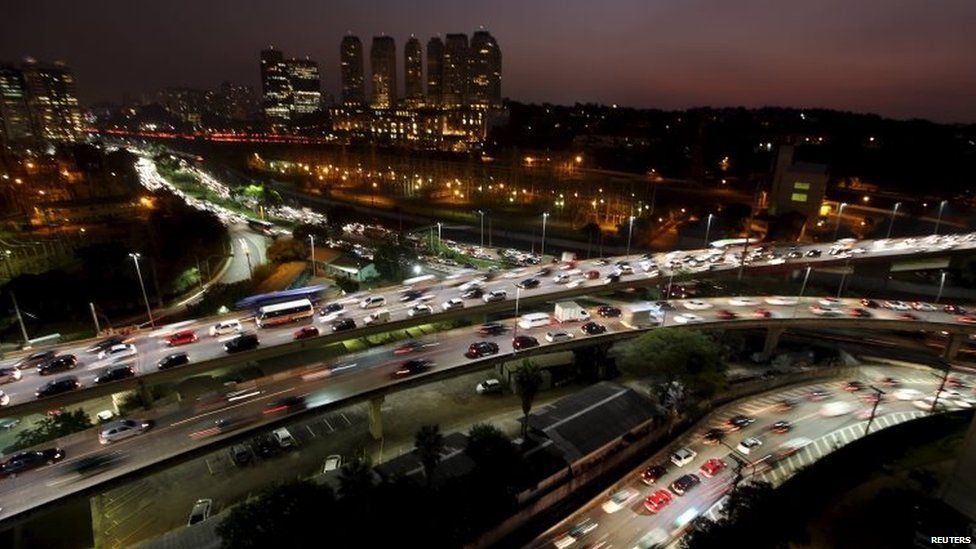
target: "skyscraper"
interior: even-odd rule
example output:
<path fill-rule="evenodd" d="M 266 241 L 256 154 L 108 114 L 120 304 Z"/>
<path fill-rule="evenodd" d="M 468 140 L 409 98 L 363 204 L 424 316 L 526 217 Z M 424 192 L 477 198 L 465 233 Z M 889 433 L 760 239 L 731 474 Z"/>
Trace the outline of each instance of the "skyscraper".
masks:
<path fill-rule="evenodd" d="M 263 98 L 263 108 L 266 118 L 274 124 L 283 122 L 290 118 L 290 104 L 291 88 L 283 53 L 271 47 L 261 52 L 261 74 Z"/>
<path fill-rule="evenodd" d="M 475 108 L 495 108 L 501 106 L 501 54 L 498 44 L 492 35 L 484 30 L 479 30 L 472 35 L 468 66 L 470 80 L 468 90 L 469 103 Z"/>
<path fill-rule="evenodd" d="M 424 89 L 423 84 L 423 49 L 417 37 L 411 36 L 406 43 L 404 52 L 405 64 L 405 99 L 409 106 L 416 107 L 423 104 Z"/>
<path fill-rule="evenodd" d="M 396 52 L 394 38 L 387 36 L 373 37 L 371 52 L 371 66 L 372 84 L 371 107 L 379 109 L 387 109 L 395 107 L 396 103 L 397 82 L 396 77 Z"/>
<path fill-rule="evenodd" d="M 444 44 L 440 37 L 431 37 L 427 44 L 427 98 L 426 103 L 431 106 L 440 106 L 442 97 Z"/>
<path fill-rule="evenodd" d="M 27 98 L 27 91 L 22 72 L 14 66 L 4 65 L 0 67 L 0 142 L 29 141 L 33 136 Z"/>
<path fill-rule="evenodd" d="M 442 106 L 446 108 L 459 108 L 467 105 L 468 63 L 468 40 L 466 34 L 447 34 L 446 39 L 443 59 Z"/>
<path fill-rule="evenodd" d="M 23 77 L 27 94 L 27 102 L 34 130 L 35 137 L 54 141 L 74 141 L 82 135 L 82 119 L 72 74 L 63 62 L 41 63 L 29 58 L 23 66 Z"/>
<path fill-rule="evenodd" d="M 348 35 L 343 38 L 340 49 L 342 99 L 344 105 L 365 105 L 365 98 L 363 68 L 363 49 L 361 41 L 357 36 Z"/>
<path fill-rule="evenodd" d="M 301 116 L 320 111 L 321 90 L 318 66 L 314 60 L 306 59 L 290 59 L 285 62 L 286 71 L 291 92 L 289 106 L 292 120 Z"/>

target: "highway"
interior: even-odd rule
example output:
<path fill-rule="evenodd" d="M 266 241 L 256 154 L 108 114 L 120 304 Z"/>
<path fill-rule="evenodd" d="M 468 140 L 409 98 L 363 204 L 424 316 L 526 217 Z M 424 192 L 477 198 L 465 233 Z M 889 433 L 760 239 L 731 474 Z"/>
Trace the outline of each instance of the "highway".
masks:
<path fill-rule="evenodd" d="M 0 519 L 8 518 L 38 506 L 168 460 L 173 463 L 193 452 L 228 444 L 230 439 L 288 423 L 291 412 L 327 410 L 403 388 L 405 383 L 415 384 L 490 366 L 499 360 L 512 358 L 513 322 L 508 319 L 506 332 L 486 339 L 497 342 L 500 353 L 473 361 L 463 355 L 471 343 L 482 340 L 474 326 L 441 332 L 420 343 L 415 351 L 399 355 L 395 351 L 400 344 L 372 348 L 362 353 L 347 355 L 335 362 L 319 363 L 227 389 L 228 393 L 205 400 L 158 408 L 130 419 L 152 422 L 153 427 L 143 434 L 102 448 L 93 430 L 76 434 L 56 443 L 67 452 L 64 461 L 0 482 Z M 847 299 L 831 303 L 830 308 L 839 312 L 828 316 L 818 314 L 821 298 L 810 297 L 796 303 L 790 298 L 739 298 L 671 301 L 676 310 L 665 313 L 663 326 L 723 326 L 749 328 L 776 325 L 881 327 L 888 329 L 944 329 L 973 332 L 976 325 L 959 324 L 953 315 L 938 310 L 918 315 L 915 320 L 904 319 L 898 310 L 872 309 L 872 318 L 849 317 L 844 311 L 859 306 L 859 300 Z M 628 327 L 615 318 L 600 318 L 595 306 L 588 311 L 593 319 L 608 328 L 604 334 L 590 336 L 581 333 L 579 321 L 518 330 L 518 334 L 537 338 L 540 347 L 519 351 L 518 355 L 564 349 L 599 341 L 612 341 L 637 334 L 642 330 Z M 80 478 L 72 471 L 80 459 L 92 456 L 117 456 L 113 466 Z M 428 358 L 435 366 L 426 373 L 397 379 L 391 376 L 410 358 Z M 302 404 L 291 409 L 266 414 L 269 403 L 290 396 L 301 396 Z M 259 332 L 269 342 L 289 339 L 294 326 Z M 547 343 L 545 333 L 560 328 L 574 335 L 568 342 Z M 204 343 L 193 343 L 216 353 L 220 339 L 205 339 Z M 156 335 L 148 340 L 158 354 L 167 352 Z M 214 426 L 217 418 L 228 422 L 223 428 Z M 700 321 L 687 323 L 690 314 L 700 316 Z M 758 308 L 765 309 L 762 319 L 754 316 Z M 143 356 L 138 357 L 139 367 L 146 367 Z"/>
<path fill-rule="evenodd" d="M 473 314 L 512 311 L 519 296 L 524 304 L 568 298 L 630 287 L 666 283 L 674 275 L 688 273 L 699 276 L 738 269 L 742 252 L 723 253 L 719 250 L 692 250 L 655 254 L 648 259 L 636 254 L 620 258 L 590 260 L 542 267 L 525 267 L 499 273 L 489 280 L 480 283 L 483 292 L 504 289 L 508 297 L 501 303 L 486 303 L 481 299 L 466 299 L 462 309 L 443 311 L 441 305 L 449 299 L 459 297 L 464 284 L 485 278 L 485 273 L 472 272 L 422 288 L 423 297 L 411 302 L 401 302 L 404 286 L 384 288 L 369 294 L 384 297 L 391 322 L 400 321 L 396 329 L 443 319 L 469 317 Z M 805 266 L 818 267 L 841 263 L 909 256 L 917 260 L 921 255 L 976 249 L 976 233 L 857 242 L 848 245 L 845 251 L 832 256 L 823 244 L 796 246 L 767 247 L 762 255 L 746 262 L 746 270 L 797 269 Z M 185 367 L 187 374 L 206 372 L 206 360 L 224 356 L 222 344 L 230 336 L 214 339 L 207 337 L 207 329 L 220 319 L 240 317 L 248 327 L 247 313 L 211 318 L 139 332 L 130 341 L 139 351 L 133 363 L 137 377 L 155 373 L 157 361 L 172 351 L 164 346 L 164 338 L 180 329 L 195 329 L 201 340 L 178 350 L 189 352 L 192 364 Z M 92 341 L 53 347 L 59 353 L 74 353 L 79 359 L 79 366 L 72 372 L 51 376 L 77 375 L 82 389 L 54 397 L 57 407 L 84 400 L 86 388 L 92 387 L 94 375 L 110 364 L 95 359 L 84 351 Z M 25 369 L 22 379 L 0 387 L 10 398 L 6 415 L 17 414 L 17 405 L 32 401 L 37 388 L 49 380 Z M 345 310 L 344 317 L 354 319 L 358 330 L 363 327 L 363 318 L 378 309 L 362 310 L 356 303 L 367 294 L 359 293 L 342 300 Z M 292 342 L 293 327 L 260 331 L 261 349 Z M 329 323 L 320 323 L 322 336 L 304 342 L 305 346 L 356 338 L 358 333 L 354 329 L 333 337 Z M 618 282 L 607 283 L 608 275 L 618 269 L 617 262 L 627 262 L 633 272 L 621 276 Z M 411 317 L 408 312 L 418 302 L 428 302 L 434 314 Z M 527 290 L 517 290 L 514 284 L 531 277 L 539 279 L 539 287 Z M 118 382 L 120 389 L 133 387 L 130 380 Z M 294 352 L 298 347 L 282 348 L 281 354 Z M 248 360 L 249 352 L 237 355 L 242 362 Z M 567 274 L 567 280 L 555 281 L 558 274 Z M 588 279 L 584 274 L 594 272 L 596 278 Z M 14 360 L 6 360 L 1 366 L 10 366 Z M 544 276 L 539 272 L 543 268 L 549 271 Z"/>
<path fill-rule="evenodd" d="M 593 547 L 636 548 L 664 547 L 680 537 L 685 526 L 694 517 L 704 515 L 714 519 L 724 496 L 732 488 L 738 459 L 745 464 L 742 468 L 743 480 L 758 479 L 778 485 L 801 469 L 837 448 L 864 436 L 871 405 L 863 400 L 872 391 L 868 388 L 853 392 L 845 391 L 845 380 L 796 385 L 737 402 L 713 412 L 693 429 L 653 456 L 631 473 L 533 541 L 528 547 Z M 871 425 L 871 433 L 927 414 L 932 404 L 920 399 L 936 394 L 941 378 L 935 370 L 881 366 L 859 367 L 853 380 L 878 387 L 887 392 Z M 949 410 L 971 408 L 976 402 L 972 389 L 959 388 L 960 395 L 944 398 Z M 696 474 L 702 482 L 684 495 L 677 495 L 669 486 L 676 478 L 689 473 Z M 660 490 L 669 493 L 670 502 L 655 513 L 644 507 L 645 498 Z M 792 446 L 789 442 L 805 439 L 795 454 L 752 467 L 751 463 Z M 667 472 L 651 484 L 644 484 L 640 474 L 651 465 L 663 465 Z M 688 463 L 679 467 L 668 458 L 680 448 L 687 448 L 698 454 Z M 721 460 L 727 466 L 710 478 L 700 470 L 711 459 Z M 739 414 L 754 422 L 738 431 L 732 430 L 728 421 Z M 706 444 L 704 434 L 714 428 L 725 433 L 721 443 Z M 738 444 L 747 438 L 756 438 L 763 444 L 744 454 Z M 792 427 L 787 433 L 778 434 L 771 431 L 771 424 L 786 420 Z M 784 412 L 779 405 L 786 398 L 796 403 L 792 409 Z M 888 377 L 899 380 L 899 387 L 883 386 L 881 381 Z M 814 400 L 811 394 L 815 389 L 830 393 L 822 400 Z M 620 506 L 607 503 L 612 495 L 621 493 L 619 498 L 626 503 Z M 974 380 L 971 376 L 956 375 L 970 387 Z M 569 533 L 575 528 L 586 533 L 575 537 Z"/>

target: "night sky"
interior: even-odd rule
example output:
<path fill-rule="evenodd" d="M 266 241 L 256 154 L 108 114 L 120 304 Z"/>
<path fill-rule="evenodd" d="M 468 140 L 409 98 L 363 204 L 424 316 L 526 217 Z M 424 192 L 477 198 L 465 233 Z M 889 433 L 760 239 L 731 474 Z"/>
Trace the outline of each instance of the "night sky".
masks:
<path fill-rule="evenodd" d="M 271 43 L 293 57 L 308 55 L 320 63 L 325 91 L 338 92 L 339 41 L 348 30 L 363 38 L 368 66 L 369 37 L 383 33 L 396 37 L 401 86 L 403 43 L 413 32 L 425 43 L 430 35 L 474 31 L 483 25 L 499 40 L 503 55 L 503 96 L 522 101 L 562 103 L 595 102 L 666 109 L 705 105 L 824 107 L 877 113 L 898 118 L 922 117 L 942 121 L 976 122 L 976 0 L 819 0 L 803 2 L 776 0 L 499 0 L 478 2 L 414 0 L 284 0 L 272 3 L 240 0 L 5 0 L 0 10 L 0 60 L 11 61 L 30 55 L 40 59 L 63 59 L 73 67 L 82 101 L 120 100 L 167 86 L 213 87 L 223 80 L 259 85 L 258 51 Z"/>

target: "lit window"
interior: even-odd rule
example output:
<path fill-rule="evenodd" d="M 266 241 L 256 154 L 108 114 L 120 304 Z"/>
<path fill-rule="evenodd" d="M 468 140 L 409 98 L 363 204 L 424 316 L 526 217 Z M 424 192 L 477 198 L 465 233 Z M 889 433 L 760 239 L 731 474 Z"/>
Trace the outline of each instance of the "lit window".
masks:
<path fill-rule="evenodd" d="M 795 182 L 794 185 L 794 190 L 809 190 L 810 188 L 810 183 L 804 182 Z"/>
<path fill-rule="evenodd" d="M 806 202 L 808 197 L 809 196 L 805 193 L 793 193 L 791 196 L 791 200 L 795 202 Z"/>

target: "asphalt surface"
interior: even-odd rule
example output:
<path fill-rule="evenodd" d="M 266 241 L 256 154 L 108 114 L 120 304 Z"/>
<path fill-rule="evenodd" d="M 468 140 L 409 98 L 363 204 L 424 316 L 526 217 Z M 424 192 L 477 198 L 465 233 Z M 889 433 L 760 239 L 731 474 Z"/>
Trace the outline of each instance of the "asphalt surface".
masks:
<path fill-rule="evenodd" d="M 686 524 L 694 517 L 704 515 L 714 519 L 725 495 L 732 487 L 738 458 L 746 463 L 741 469 L 745 481 L 754 478 L 778 485 L 799 470 L 834 450 L 863 436 L 871 406 L 861 400 L 870 390 L 846 392 L 843 383 L 834 381 L 795 386 L 741 401 L 712 413 L 697 429 L 686 433 L 605 492 L 537 538 L 529 547 L 565 547 L 642 548 L 668 545 L 680 537 Z M 941 379 L 938 372 L 886 366 L 859 367 L 856 380 L 882 388 L 888 393 L 878 408 L 870 433 L 927 414 L 928 409 L 916 399 L 900 400 L 912 396 L 899 390 L 917 391 L 919 395 L 932 396 L 938 390 Z M 768 466 L 756 465 L 755 472 L 749 463 L 784 448 L 788 442 L 800 438 L 810 441 L 801 450 Z M 973 390 L 969 387 L 957 389 L 961 396 L 945 398 L 949 409 L 971 408 L 976 402 Z M 698 475 L 702 482 L 681 497 L 668 486 L 687 472 Z M 645 498 L 658 490 L 668 491 L 672 501 L 655 514 L 644 507 Z M 640 473 L 646 467 L 661 464 L 668 472 L 650 486 L 641 481 Z M 679 448 L 688 448 L 698 454 L 691 462 L 679 467 L 668 459 Z M 709 459 L 720 459 L 728 466 L 711 478 L 706 477 L 699 468 Z M 739 414 L 755 420 L 752 425 L 732 432 L 727 420 Z M 710 428 L 726 431 L 723 443 L 706 445 L 703 436 Z M 738 449 L 739 443 L 749 436 L 762 440 L 762 445 L 746 454 Z M 630 496 L 618 510 L 613 505 L 604 508 L 611 496 L 623 490 Z M 776 434 L 769 429 L 776 421 L 788 421 L 793 427 L 788 433 Z M 783 399 L 793 399 L 797 405 L 790 411 L 780 411 L 776 405 Z M 885 376 L 899 379 L 900 388 L 882 387 L 879 383 Z M 831 395 L 820 402 L 810 400 L 811 391 L 826 390 Z M 588 525 L 586 534 L 574 538 L 569 532 L 579 525 Z M 848 406 L 849 411 L 832 417 L 825 415 L 829 409 Z M 970 387 L 974 380 L 971 376 L 956 375 Z"/>

